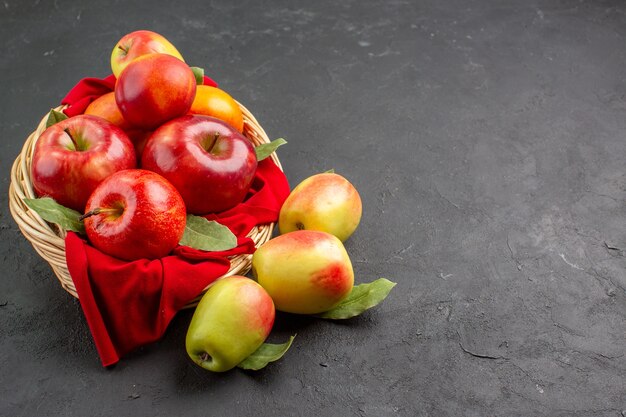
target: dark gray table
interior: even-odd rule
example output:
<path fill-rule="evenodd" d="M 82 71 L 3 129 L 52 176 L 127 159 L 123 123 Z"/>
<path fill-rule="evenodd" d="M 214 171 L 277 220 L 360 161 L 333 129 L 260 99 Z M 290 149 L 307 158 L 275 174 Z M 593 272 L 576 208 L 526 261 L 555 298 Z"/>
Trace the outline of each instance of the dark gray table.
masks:
<path fill-rule="evenodd" d="M 408 1 L 226 2 L 93 2 L 4 0 L 0 5 L 0 54 L 2 210 L 0 220 L 0 416 L 289 416 L 626 416 L 626 168 L 626 5 L 617 1 Z M 208 374 L 189 362 L 183 349 L 190 311 L 178 315 L 161 341 L 131 354 L 112 369 L 102 369 L 78 302 L 62 289 L 50 269 L 22 236 L 6 208 L 10 166 L 22 144 L 44 114 L 83 76 L 108 76 L 110 50 L 121 35 L 139 28 L 149 28 L 168 36 L 192 65 L 203 66 L 225 89 L 251 109 L 272 138 L 285 137 L 290 143 L 279 154 L 292 186 L 311 174 L 333 168 L 354 182 L 364 201 L 363 223 L 347 244 L 360 283 L 384 276 L 399 283 L 381 307 L 343 324 L 280 315 L 271 339 L 278 341 L 297 331 L 295 345 L 284 359 L 257 373 Z"/>

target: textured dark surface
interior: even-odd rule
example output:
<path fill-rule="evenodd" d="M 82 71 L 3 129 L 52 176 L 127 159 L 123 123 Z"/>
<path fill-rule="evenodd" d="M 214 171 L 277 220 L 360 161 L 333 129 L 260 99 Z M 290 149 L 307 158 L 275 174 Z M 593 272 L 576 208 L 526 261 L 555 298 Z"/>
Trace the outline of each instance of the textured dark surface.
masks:
<path fill-rule="evenodd" d="M 626 5 L 617 1 L 416 1 L 184 2 L 95 2 L 3 0 L 0 4 L 1 177 L 0 256 L 0 416 L 205 416 L 210 415 L 275 416 L 626 416 L 626 169 Z M 82 76 L 108 76 L 110 49 L 124 33 L 146 27 L 168 36 L 191 64 L 201 66 L 253 112 L 271 137 L 286 137 L 290 142 L 278 152 L 291 184 L 332 167 L 355 183 L 364 201 L 363 224 L 347 244 L 360 283 L 384 276 L 399 283 L 382 306 L 344 324 L 280 315 L 271 339 L 279 342 L 294 332 L 299 334 L 286 358 L 257 373 L 208 374 L 189 362 L 183 349 L 190 311 L 176 316 L 163 340 L 126 357 L 113 369 L 102 369 L 78 302 L 62 290 L 48 266 L 22 237 L 8 210 L 9 169 L 24 140 L 43 116 Z"/>

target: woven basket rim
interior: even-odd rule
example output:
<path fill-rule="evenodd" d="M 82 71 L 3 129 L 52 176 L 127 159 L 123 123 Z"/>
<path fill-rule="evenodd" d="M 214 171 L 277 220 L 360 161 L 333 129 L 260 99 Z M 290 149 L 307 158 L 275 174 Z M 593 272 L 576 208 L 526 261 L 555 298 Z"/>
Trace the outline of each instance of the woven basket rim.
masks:
<path fill-rule="evenodd" d="M 9 192 L 9 208 L 12 215 L 22 233 L 41 257 L 48 262 L 63 288 L 74 297 L 78 298 L 77 292 L 68 270 L 65 258 L 65 231 L 57 226 L 46 222 L 34 211 L 24 204 L 24 198 L 36 198 L 31 179 L 31 166 L 32 156 L 36 142 L 46 128 L 47 114 L 41 120 L 37 127 L 27 138 L 20 153 L 14 160 L 11 170 Z M 243 115 L 244 123 L 243 134 L 256 146 L 270 141 L 266 133 L 254 116 L 244 105 L 237 101 Z M 250 270 L 252 254 L 241 254 L 230 258 L 231 266 L 228 272 L 218 279 L 233 275 L 244 275 Z M 251 238 L 258 247 L 271 238 L 275 222 L 255 226 L 247 236 Z M 188 303 L 185 308 L 194 307 L 202 295 L 212 284 L 210 284 L 193 300 Z M 282 167 L 275 151 L 270 157 L 282 172 Z M 61 111 L 67 106 L 57 106 L 54 110 Z"/>

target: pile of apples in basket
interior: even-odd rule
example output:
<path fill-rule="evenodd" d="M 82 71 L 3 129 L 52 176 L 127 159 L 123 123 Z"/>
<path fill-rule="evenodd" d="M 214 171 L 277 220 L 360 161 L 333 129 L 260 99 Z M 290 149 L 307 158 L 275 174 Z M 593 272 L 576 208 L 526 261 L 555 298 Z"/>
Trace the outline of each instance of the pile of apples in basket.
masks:
<path fill-rule="evenodd" d="M 234 247 L 236 240 L 229 229 L 202 216 L 231 209 L 243 201 L 250 189 L 259 161 L 270 156 L 285 141 L 281 139 L 256 145 L 245 135 L 243 110 L 227 92 L 204 83 L 203 70 L 187 65 L 178 50 L 164 37 L 154 32 L 141 30 L 127 34 L 115 45 L 111 57 L 112 71 L 116 78 L 114 91 L 92 101 L 83 113 L 70 117 L 53 109 L 47 120 L 47 127 L 36 142 L 32 158 L 32 182 L 37 198 L 25 200 L 26 204 L 49 222 L 84 235 L 90 244 L 105 254 L 127 261 L 161 258 L 171 253 L 178 244 L 209 251 L 224 250 Z M 219 372 L 237 367 L 257 370 L 284 355 L 294 338 L 282 344 L 265 343 L 274 323 L 276 310 L 331 319 L 351 318 L 380 303 L 395 284 L 383 278 L 355 286 L 352 264 L 343 243 L 356 229 L 361 219 L 362 205 L 358 192 L 348 180 L 332 171 L 310 176 L 293 189 L 282 206 L 278 220 L 279 236 L 262 242 L 251 258 L 252 277 L 231 276 L 218 279 L 203 295 L 194 313 L 187 332 L 186 349 L 190 358 L 202 368 Z"/>

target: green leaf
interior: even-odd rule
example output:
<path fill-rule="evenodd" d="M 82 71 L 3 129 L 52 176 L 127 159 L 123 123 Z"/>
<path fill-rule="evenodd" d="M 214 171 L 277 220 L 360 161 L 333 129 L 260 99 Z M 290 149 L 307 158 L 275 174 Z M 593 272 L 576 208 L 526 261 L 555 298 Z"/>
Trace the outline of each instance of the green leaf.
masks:
<path fill-rule="evenodd" d="M 334 174 L 335 172 L 334 168 L 332 168 L 326 171 L 323 172 L 325 173 L 329 173 Z"/>
<path fill-rule="evenodd" d="M 290 337 L 288 341 L 282 344 L 272 344 L 264 343 L 253 353 L 238 365 L 239 368 L 247 370 L 259 370 L 265 367 L 266 365 L 279 359 L 285 354 L 290 347 L 296 335 Z"/>
<path fill-rule="evenodd" d="M 42 197 L 44 198 L 32 199 L 24 199 L 25 204 L 31 209 L 38 213 L 45 221 L 59 225 L 62 229 L 79 233 L 84 234 L 85 232 L 83 223 L 80 219 L 81 214 L 75 210 L 62 206 L 53 199 L 49 197 Z"/>
<path fill-rule="evenodd" d="M 68 116 L 63 113 L 53 109 L 50 110 L 46 123 L 46 128 L 48 128 L 53 125 L 59 122 L 68 118 Z"/>
<path fill-rule="evenodd" d="M 199 67 L 190 67 L 195 77 L 197 85 L 203 85 L 204 81 L 204 69 Z"/>
<path fill-rule="evenodd" d="M 210 221 L 200 216 L 187 215 L 185 232 L 179 244 L 198 249 L 208 251 L 218 251 L 231 249 L 237 246 L 237 237 L 231 232 L 229 228 L 214 221 Z"/>
<path fill-rule="evenodd" d="M 277 148 L 287 143 L 286 139 L 280 138 L 274 140 L 269 143 L 265 143 L 257 146 L 255 149 L 257 160 L 260 161 L 270 156 L 274 152 L 275 152 Z"/>
<path fill-rule="evenodd" d="M 323 318 L 330 319 L 345 319 L 354 317 L 371 308 L 377 305 L 385 299 L 391 290 L 397 284 L 384 278 L 380 278 L 370 283 L 367 283 L 354 286 L 349 296 L 332 309 L 316 316 Z"/>

